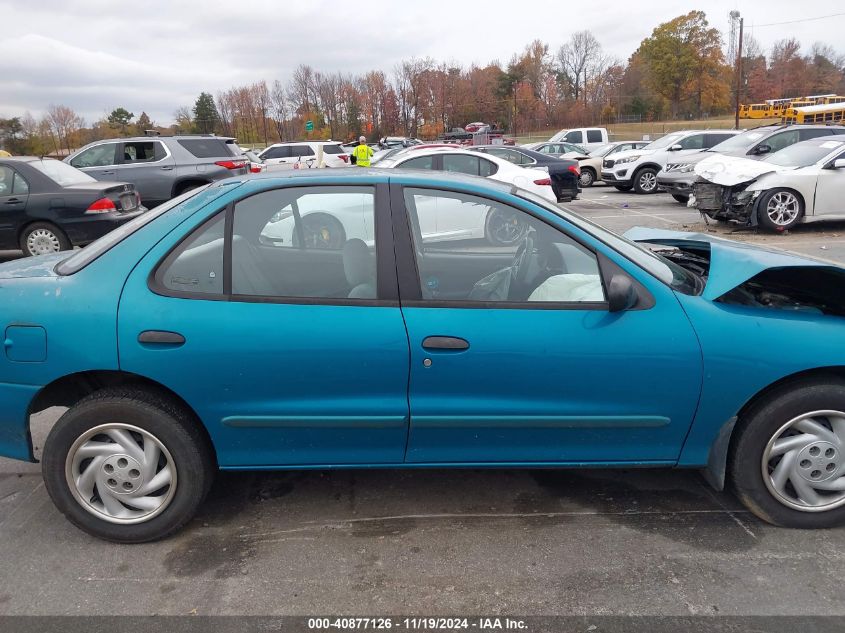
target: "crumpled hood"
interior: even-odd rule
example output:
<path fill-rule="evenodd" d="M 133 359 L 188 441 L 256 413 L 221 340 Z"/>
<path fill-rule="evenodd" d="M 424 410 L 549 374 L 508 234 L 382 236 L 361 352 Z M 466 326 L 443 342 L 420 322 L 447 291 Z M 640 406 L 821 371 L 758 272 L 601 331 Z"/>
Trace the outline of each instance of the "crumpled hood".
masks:
<path fill-rule="evenodd" d="M 679 247 L 696 245 L 709 250 L 710 267 L 707 282 L 702 295 L 706 299 L 715 300 L 766 269 L 806 267 L 814 267 L 842 271 L 843 269 L 826 262 L 746 243 L 738 242 L 706 234 L 674 231 L 644 227 L 635 227 L 624 233 L 625 237 L 636 242 L 645 242 Z"/>
<path fill-rule="evenodd" d="M 751 181 L 764 174 L 788 170 L 793 168 L 776 165 L 763 161 L 722 154 L 714 154 L 698 163 L 693 170 L 697 175 L 713 183 L 725 186 L 731 186 L 746 182 Z"/>
<path fill-rule="evenodd" d="M 71 251 L 65 251 L 40 256 L 26 257 L 0 264 L 0 280 L 7 279 L 41 277 L 53 277 L 57 276 L 54 270 L 58 263 L 72 255 Z"/>

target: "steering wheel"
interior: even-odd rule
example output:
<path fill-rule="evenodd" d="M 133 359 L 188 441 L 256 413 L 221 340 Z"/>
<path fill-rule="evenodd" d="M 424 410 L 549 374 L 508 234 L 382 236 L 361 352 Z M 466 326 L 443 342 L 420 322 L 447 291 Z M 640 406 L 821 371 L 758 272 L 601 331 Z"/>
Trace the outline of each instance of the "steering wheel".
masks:
<path fill-rule="evenodd" d="M 534 254 L 534 238 L 529 234 L 522 241 L 515 254 L 511 269 L 511 287 L 523 288 L 537 272 L 537 266 Z"/>

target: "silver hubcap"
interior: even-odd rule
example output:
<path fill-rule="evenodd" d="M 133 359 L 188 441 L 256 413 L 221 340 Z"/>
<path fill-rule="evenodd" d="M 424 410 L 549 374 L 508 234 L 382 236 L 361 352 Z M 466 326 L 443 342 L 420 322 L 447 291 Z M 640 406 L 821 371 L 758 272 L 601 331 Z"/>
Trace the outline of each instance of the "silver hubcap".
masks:
<path fill-rule="evenodd" d="M 652 172 L 648 171 L 641 174 L 639 180 L 639 184 L 641 189 L 648 192 L 652 191 L 656 186 L 656 174 Z"/>
<path fill-rule="evenodd" d="M 593 178 L 592 174 L 588 171 L 582 171 L 580 177 L 580 184 L 583 186 L 588 186 L 593 183 Z"/>
<path fill-rule="evenodd" d="M 162 512 L 171 502 L 176 490 L 177 476 L 175 464 L 169 452 L 159 439 L 148 432 L 135 426 L 115 423 L 95 427 L 78 438 L 68 453 L 65 470 L 67 482 L 74 497 L 81 506 L 94 515 L 111 523 L 128 524 L 146 522 Z"/>
<path fill-rule="evenodd" d="M 845 461 L 845 412 L 833 411 L 816 411 L 799 416 L 782 426 L 768 442 L 762 458 L 762 470 L 766 486 L 779 502 L 794 509 L 810 512 L 826 511 L 845 504 L 845 470 L 842 466 Z"/>
<path fill-rule="evenodd" d="M 59 252 L 61 248 L 60 242 L 57 236 L 51 231 L 47 229 L 37 229 L 28 234 L 26 243 L 29 251 L 34 255 L 38 255 Z"/>
<path fill-rule="evenodd" d="M 776 225 L 781 226 L 785 226 L 790 224 L 796 220 L 800 211 L 800 205 L 798 199 L 794 194 L 787 192 L 778 192 L 769 200 L 766 208 L 766 212 L 770 220 Z"/>

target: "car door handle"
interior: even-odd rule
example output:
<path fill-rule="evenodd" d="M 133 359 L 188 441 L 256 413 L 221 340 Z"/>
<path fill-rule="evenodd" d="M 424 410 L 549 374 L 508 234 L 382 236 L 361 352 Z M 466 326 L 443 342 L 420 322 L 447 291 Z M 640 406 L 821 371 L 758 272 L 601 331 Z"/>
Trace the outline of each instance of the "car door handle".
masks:
<path fill-rule="evenodd" d="M 179 333 L 167 331 L 151 330 L 141 332 L 138 336 L 138 342 L 147 345 L 174 346 L 179 346 L 185 343 L 185 337 Z"/>
<path fill-rule="evenodd" d="M 108 170 L 100 172 L 102 176 L 103 175 L 114 175 L 116 172 L 113 170 Z"/>
<path fill-rule="evenodd" d="M 432 350 L 461 351 L 470 348 L 469 342 L 461 338 L 445 336 L 428 336 L 423 340 L 422 345 L 423 349 Z"/>
<path fill-rule="evenodd" d="M 173 166 L 163 166 L 159 168 L 162 170 L 168 171 L 174 169 Z"/>
<path fill-rule="evenodd" d="M 5 204 L 12 205 L 21 204 L 23 201 L 17 198 L 10 198 L 5 201 Z"/>

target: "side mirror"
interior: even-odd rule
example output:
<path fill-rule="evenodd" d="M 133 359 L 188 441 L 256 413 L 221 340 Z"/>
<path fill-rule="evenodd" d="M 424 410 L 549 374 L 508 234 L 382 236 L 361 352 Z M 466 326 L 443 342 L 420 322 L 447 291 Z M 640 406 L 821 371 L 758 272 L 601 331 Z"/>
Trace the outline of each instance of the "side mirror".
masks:
<path fill-rule="evenodd" d="M 675 144 L 669 147 L 669 151 L 679 151 L 683 149 L 682 145 L 678 144 Z"/>
<path fill-rule="evenodd" d="M 841 169 L 845 168 L 845 159 L 839 158 L 841 159 L 836 159 L 833 163 L 833 168 L 836 169 Z"/>
<path fill-rule="evenodd" d="M 766 144 L 761 144 L 754 150 L 754 154 L 766 154 L 771 152 L 771 146 L 770 146 Z"/>
<path fill-rule="evenodd" d="M 631 280 L 628 276 L 621 274 L 614 274 L 610 280 L 607 290 L 608 307 L 610 312 L 619 312 L 627 310 L 635 306 L 637 302 L 637 292 Z"/>

